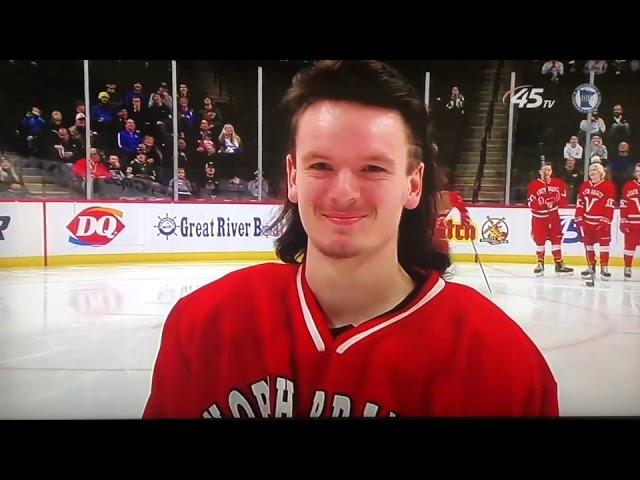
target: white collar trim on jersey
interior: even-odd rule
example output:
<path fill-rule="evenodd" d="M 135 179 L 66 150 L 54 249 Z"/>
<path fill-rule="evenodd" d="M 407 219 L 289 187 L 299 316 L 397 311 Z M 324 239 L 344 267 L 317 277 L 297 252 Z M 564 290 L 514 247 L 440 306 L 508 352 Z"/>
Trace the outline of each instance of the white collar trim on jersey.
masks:
<path fill-rule="evenodd" d="M 423 306 L 444 289 L 445 285 L 445 281 L 440 277 L 433 287 L 411 308 L 396 315 L 385 321 L 357 334 L 339 345 L 336 351 L 339 355 L 343 353 L 357 342 L 382 329 L 397 322 L 410 315 Z M 303 292 L 302 283 L 302 266 L 299 266 L 296 278 L 297 291 L 305 323 L 310 334 L 318 351 L 326 351 L 324 343 L 315 323 L 308 306 Z"/>

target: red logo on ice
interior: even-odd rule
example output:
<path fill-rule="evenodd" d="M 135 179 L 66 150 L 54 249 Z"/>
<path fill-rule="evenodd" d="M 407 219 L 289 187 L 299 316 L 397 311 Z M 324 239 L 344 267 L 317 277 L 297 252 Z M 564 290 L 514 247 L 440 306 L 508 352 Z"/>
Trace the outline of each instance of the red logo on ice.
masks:
<path fill-rule="evenodd" d="M 113 209 L 101 207 L 89 207 L 76 215 L 67 226 L 70 233 L 69 242 L 77 245 L 86 246 L 101 246 L 109 243 L 126 227 L 122 221 L 123 215 L 121 211 Z"/>

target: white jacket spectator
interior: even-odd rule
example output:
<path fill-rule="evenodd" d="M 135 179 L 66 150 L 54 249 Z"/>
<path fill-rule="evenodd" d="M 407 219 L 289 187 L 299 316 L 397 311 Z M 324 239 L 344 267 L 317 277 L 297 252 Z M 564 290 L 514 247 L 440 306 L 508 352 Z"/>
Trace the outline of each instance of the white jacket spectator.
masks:
<path fill-rule="evenodd" d="M 577 136 L 572 136 L 569 142 L 565 145 L 564 150 L 564 159 L 571 158 L 578 159 L 582 158 L 583 152 L 583 147 L 579 145 Z"/>
<path fill-rule="evenodd" d="M 554 83 L 559 83 L 559 77 L 564 75 L 564 66 L 561 61 L 555 60 L 551 60 L 544 63 L 541 70 L 542 75 L 550 74 L 551 76 L 550 80 Z"/>

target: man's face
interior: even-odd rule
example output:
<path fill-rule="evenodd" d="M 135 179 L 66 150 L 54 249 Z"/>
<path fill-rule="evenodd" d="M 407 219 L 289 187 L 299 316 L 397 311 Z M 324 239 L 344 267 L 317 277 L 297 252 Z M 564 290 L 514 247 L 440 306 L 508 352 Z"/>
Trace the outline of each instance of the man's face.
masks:
<path fill-rule="evenodd" d="M 86 118 L 80 118 L 76 120 L 75 125 L 78 127 L 85 128 L 86 126 Z"/>
<path fill-rule="evenodd" d="M 119 157 L 116 155 L 110 155 L 108 161 L 110 167 L 118 169 L 120 168 L 120 164 Z"/>
<path fill-rule="evenodd" d="M 565 168 L 570 171 L 574 170 L 575 168 L 575 159 L 571 158 L 566 159 Z"/>
<path fill-rule="evenodd" d="M 140 93 L 142 90 L 142 84 L 138 82 L 133 85 L 134 92 Z"/>
<path fill-rule="evenodd" d="M 623 107 L 620 105 L 616 105 L 615 107 L 614 105 L 613 112 L 614 116 L 617 117 L 622 116 L 623 112 Z"/>
<path fill-rule="evenodd" d="M 178 142 L 178 149 L 181 150 L 185 150 L 186 148 L 186 143 L 184 139 L 179 139 Z"/>
<path fill-rule="evenodd" d="M 602 177 L 602 175 L 597 165 L 593 165 L 589 167 L 589 176 L 592 182 L 596 183 L 600 181 Z"/>
<path fill-rule="evenodd" d="M 552 167 L 549 165 L 544 165 L 540 170 L 540 174 L 542 179 L 546 182 L 550 180 L 552 172 Z"/>
<path fill-rule="evenodd" d="M 59 134 L 58 134 L 61 141 L 64 142 L 68 141 L 70 137 L 70 135 L 67 129 L 65 128 L 59 130 Z"/>
<path fill-rule="evenodd" d="M 188 89 L 187 85 L 183 84 L 180 84 L 179 89 L 179 91 L 181 95 L 185 95 L 188 93 Z"/>
<path fill-rule="evenodd" d="M 214 166 L 206 165 L 205 167 L 205 171 L 207 176 L 214 176 L 215 172 L 215 168 Z"/>
<path fill-rule="evenodd" d="M 397 248 L 399 222 L 404 208 L 416 208 L 421 195 L 423 168 L 422 163 L 408 175 L 409 149 L 406 126 L 400 114 L 392 110 L 348 102 L 319 101 L 308 108 L 299 118 L 294 157 L 287 155 L 288 199 L 298 205 L 303 226 L 308 235 L 310 251 L 315 250 L 330 258 L 349 258 L 376 253 L 386 248 Z"/>
<path fill-rule="evenodd" d="M 599 136 L 593 136 L 592 139 L 592 144 L 598 146 L 603 142 Z"/>
<path fill-rule="evenodd" d="M 128 132 L 132 132 L 135 131 L 136 125 L 134 120 L 130 119 L 129 118 L 126 122 L 126 127 L 125 127 Z"/>
<path fill-rule="evenodd" d="M 118 112 L 118 117 L 126 120 L 128 117 L 128 111 L 125 109 L 120 109 Z"/>
<path fill-rule="evenodd" d="M 628 154 L 629 150 L 629 144 L 626 142 L 622 142 L 619 144 L 618 151 L 621 154 Z"/>
<path fill-rule="evenodd" d="M 179 168 L 177 171 L 177 174 L 178 178 L 183 179 L 185 178 L 185 170 L 183 168 Z"/>
<path fill-rule="evenodd" d="M 578 142 L 578 140 L 577 136 L 572 136 L 570 139 L 570 145 L 573 147 L 577 146 Z"/>
<path fill-rule="evenodd" d="M 155 141 L 154 137 L 147 135 L 144 137 L 143 144 L 147 147 L 151 147 L 154 145 Z"/>
<path fill-rule="evenodd" d="M 110 95 L 114 93 L 115 93 L 116 87 L 116 85 L 114 84 L 107 84 L 106 87 L 106 92 L 110 94 Z"/>
<path fill-rule="evenodd" d="M 132 105 L 138 109 L 140 108 L 141 102 L 140 98 L 138 97 L 134 97 L 132 101 Z"/>
<path fill-rule="evenodd" d="M 61 112 L 57 111 L 53 111 L 52 114 L 52 119 L 57 122 L 63 121 L 62 120 L 62 116 Z"/>

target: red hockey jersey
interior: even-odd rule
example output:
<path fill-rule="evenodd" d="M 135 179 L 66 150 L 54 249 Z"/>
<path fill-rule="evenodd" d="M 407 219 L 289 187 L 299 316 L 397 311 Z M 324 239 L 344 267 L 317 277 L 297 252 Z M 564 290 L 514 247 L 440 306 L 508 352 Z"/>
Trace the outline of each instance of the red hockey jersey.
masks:
<path fill-rule="evenodd" d="M 640 182 L 637 180 L 633 180 L 626 183 L 623 188 L 620 203 L 620 209 L 621 223 L 627 223 L 633 225 L 640 225 Z"/>
<path fill-rule="evenodd" d="M 454 191 L 448 191 L 444 190 L 439 192 L 438 205 L 437 204 L 438 212 L 438 222 L 444 226 L 444 221 L 454 207 L 459 210 L 461 223 L 467 226 L 471 224 L 471 219 L 470 214 L 464 202 L 464 200 L 460 194 Z"/>
<path fill-rule="evenodd" d="M 422 272 L 424 283 L 418 295 L 402 309 L 373 319 L 333 337 L 326 316 L 305 280 L 304 266 L 270 263 L 241 269 L 211 283 L 183 298 L 173 308 L 164 327 L 161 346 L 155 366 L 150 394 L 143 418 L 321 417 L 464 416 L 556 416 L 558 412 L 556 383 L 548 366 L 538 349 L 516 323 L 488 299 L 469 287 L 445 281 L 434 272 Z"/>
<path fill-rule="evenodd" d="M 612 181 L 606 180 L 602 180 L 596 184 L 589 180 L 583 183 L 580 188 L 577 199 L 575 217 L 577 221 L 592 225 L 597 225 L 601 223 L 606 223 L 610 224 L 613 218 L 615 203 L 616 191 L 615 186 Z"/>
<path fill-rule="evenodd" d="M 537 218 L 547 218 L 550 212 L 557 211 L 559 207 L 567 207 L 567 189 L 566 185 L 561 179 L 555 178 L 551 178 L 548 184 L 540 179 L 536 179 L 530 182 L 528 186 L 528 205 L 532 212 L 532 215 Z"/>

